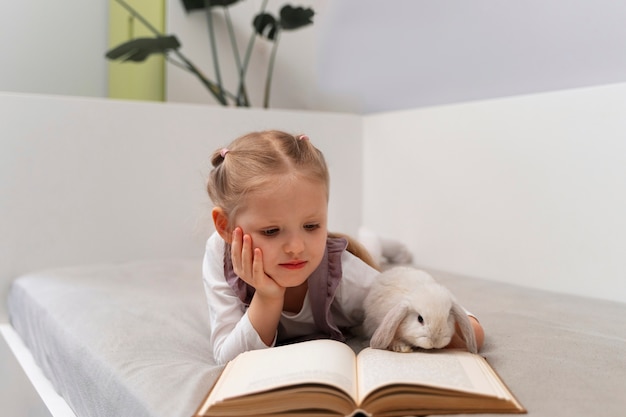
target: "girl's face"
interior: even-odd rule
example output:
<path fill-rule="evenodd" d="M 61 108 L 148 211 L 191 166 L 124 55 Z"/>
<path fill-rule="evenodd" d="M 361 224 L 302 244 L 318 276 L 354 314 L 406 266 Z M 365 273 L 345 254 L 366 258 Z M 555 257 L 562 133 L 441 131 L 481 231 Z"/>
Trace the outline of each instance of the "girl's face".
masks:
<path fill-rule="evenodd" d="M 275 280 L 281 287 L 293 287 L 303 284 L 319 265 L 325 252 L 327 233 L 327 190 L 323 183 L 300 177 L 281 178 L 277 177 L 268 190 L 250 195 L 236 217 L 235 224 L 252 237 L 253 247 L 262 249 L 264 272 Z"/>

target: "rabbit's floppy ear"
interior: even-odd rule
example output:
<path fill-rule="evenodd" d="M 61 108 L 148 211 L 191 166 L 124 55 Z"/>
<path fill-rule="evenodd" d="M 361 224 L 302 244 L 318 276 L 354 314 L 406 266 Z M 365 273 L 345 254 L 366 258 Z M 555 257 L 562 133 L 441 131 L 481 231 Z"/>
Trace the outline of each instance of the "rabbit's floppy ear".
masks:
<path fill-rule="evenodd" d="M 468 351 L 472 353 L 477 353 L 477 344 L 473 328 L 465 310 L 456 302 L 453 302 L 451 310 L 451 313 L 455 320 L 461 332 L 462 337 L 465 342 Z"/>
<path fill-rule="evenodd" d="M 409 305 L 406 303 L 399 303 L 389 310 L 378 327 L 374 332 L 370 340 L 370 347 L 377 349 L 386 349 L 390 344 L 393 339 L 400 324 L 407 314 L 409 310 Z"/>

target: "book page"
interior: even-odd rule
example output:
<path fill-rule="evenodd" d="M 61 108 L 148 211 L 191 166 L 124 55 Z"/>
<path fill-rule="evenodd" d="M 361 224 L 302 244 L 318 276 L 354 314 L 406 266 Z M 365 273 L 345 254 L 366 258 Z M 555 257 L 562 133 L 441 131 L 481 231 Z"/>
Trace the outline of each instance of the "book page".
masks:
<path fill-rule="evenodd" d="M 420 351 L 408 353 L 401 353 L 384 350 L 367 348 L 359 353 L 357 361 L 357 372 L 359 379 L 359 402 L 374 390 L 384 385 L 401 383 L 418 384 L 441 388 L 449 388 L 468 392 L 484 394 L 501 398 L 508 395 L 499 388 L 500 384 L 498 380 L 493 377 L 489 367 L 482 357 L 464 351 L 453 350 Z"/>
<path fill-rule="evenodd" d="M 250 394 L 292 385 L 318 383 L 328 384 L 340 388 L 356 399 L 356 368 L 355 355 L 351 348 L 343 343 L 331 340 L 316 340 L 259 350 L 244 352 L 229 363 L 211 392 L 207 400 L 207 405 L 229 398 Z"/>

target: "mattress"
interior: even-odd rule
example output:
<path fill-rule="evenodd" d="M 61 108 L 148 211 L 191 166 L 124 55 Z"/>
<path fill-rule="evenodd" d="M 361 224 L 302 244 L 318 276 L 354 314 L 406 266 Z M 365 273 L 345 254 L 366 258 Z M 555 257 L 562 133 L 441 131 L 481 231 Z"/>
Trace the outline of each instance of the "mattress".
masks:
<path fill-rule="evenodd" d="M 201 262 L 189 260 L 168 260 L 166 261 L 136 262 L 119 265 L 97 265 L 44 271 L 23 276 L 15 281 L 9 294 L 8 305 L 11 324 L 31 351 L 44 373 L 78 416 L 190 417 L 221 369 L 213 362 L 208 342 L 207 309 L 201 277 Z"/>
<path fill-rule="evenodd" d="M 190 417 L 223 368 L 214 363 L 209 346 L 207 310 L 201 276 L 201 260 L 174 259 L 105 265 L 81 266 L 37 272 L 22 276 L 15 280 L 9 295 L 8 304 L 11 323 L 56 389 L 78 416 Z M 481 279 L 434 271 L 430 271 L 438 280 L 451 289 L 464 306 L 478 317 L 486 331 L 485 345 L 481 351 L 532 416 L 623 416 L 626 408 L 626 304 L 535 290 Z M 350 342 L 356 351 L 365 344 L 361 339 Z"/>

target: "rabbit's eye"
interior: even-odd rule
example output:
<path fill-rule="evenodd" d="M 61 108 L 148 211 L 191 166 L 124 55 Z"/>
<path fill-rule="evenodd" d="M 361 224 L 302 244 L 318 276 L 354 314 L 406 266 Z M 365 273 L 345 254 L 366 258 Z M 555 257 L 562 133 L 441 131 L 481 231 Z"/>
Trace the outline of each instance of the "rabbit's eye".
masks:
<path fill-rule="evenodd" d="M 420 324 L 423 324 L 424 320 L 422 316 L 420 315 L 418 315 L 417 319 Z"/>

